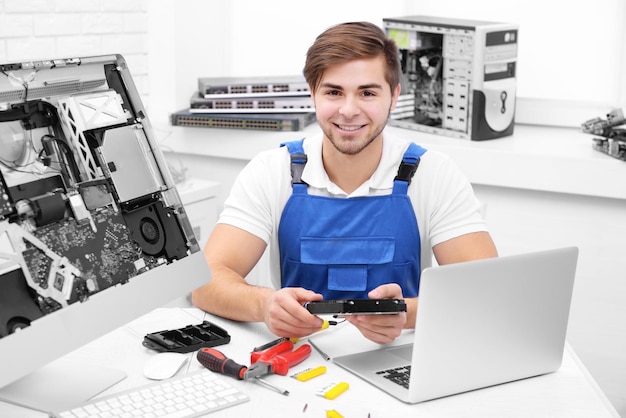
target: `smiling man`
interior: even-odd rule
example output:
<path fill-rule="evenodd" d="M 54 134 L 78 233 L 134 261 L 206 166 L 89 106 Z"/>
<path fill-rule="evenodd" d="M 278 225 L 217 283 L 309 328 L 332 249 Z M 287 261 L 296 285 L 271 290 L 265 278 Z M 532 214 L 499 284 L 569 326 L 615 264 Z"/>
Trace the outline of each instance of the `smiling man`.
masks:
<path fill-rule="evenodd" d="M 205 249 L 205 254 L 212 273 L 212 280 L 192 293 L 193 304 L 209 312 L 238 321 L 263 321 L 277 336 L 302 337 L 319 330 L 324 322 L 303 307 L 303 303 L 325 299 L 404 298 L 408 312 L 399 314 L 350 316 L 349 320 L 366 338 L 379 343 L 390 343 L 406 328 L 414 327 L 418 303 L 420 272 L 431 264 L 433 254 L 439 265 L 497 256 L 497 251 L 479 211 L 479 204 L 467 179 L 445 155 L 425 149 L 402 138 L 393 138 L 383 132 L 391 111 L 395 108 L 400 92 L 400 65 L 397 47 L 378 26 L 367 22 L 350 22 L 331 27 L 319 35 L 307 53 L 304 75 L 310 87 L 318 121 L 322 133 L 257 155 L 240 173 Z M 257 263 L 269 244 L 271 286 L 248 282 L 245 277 Z"/>

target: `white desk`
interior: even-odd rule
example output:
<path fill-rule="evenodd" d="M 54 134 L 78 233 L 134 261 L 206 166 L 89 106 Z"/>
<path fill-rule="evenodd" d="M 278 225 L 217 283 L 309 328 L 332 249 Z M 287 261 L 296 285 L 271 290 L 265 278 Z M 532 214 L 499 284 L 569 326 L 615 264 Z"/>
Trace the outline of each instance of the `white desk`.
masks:
<path fill-rule="evenodd" d="M 285 396 L 252 382 L 233 380 L 234 384 L 250 396 L 250 401 L 210 415 L 212 417 L 292 417 L 296 416 L 325 417 L 325 410 L 334 409 L 346 417 L 393 417 L 418 416 L 423 418 L 436 417 L 510 417 L 617 418 L 617 414 L 588 374 L 573 351 L 567 346 L 562 367 L 555 373 L 414 405 L 405 404 L 373 387 L 330 362 L 326 362 L 315 349 L 306 361 L 292 368 L 289 374 L 321 365 L 327 365 L 327 373 L 306 382 L 300 382 L 287 376 L 269 375 L 267 380 L 290 391 L 290 396 Z M 249 364 L 249 352 L 253 347 L 274 339 L 263 324 L 238 323 L 206 315 L 194 308 L 161 308 L 132 322 L 66 356 L 64 360 L 93 362 L 126 370 L 128 377 L 103 394 L 114 393 L 149 381 L 142 376 L 143 363 L 153 352 L 141 345 L 144 333 L 199 323 L 204 318 L 226 329 L 231 335 L 231 343 L 216 348 L 240 364 Z M 327 400 L 314 393 L 331 382 L 347 381 L 351 388 L 334 400 Z M 41 418 L 47 415 L 0 403 L 0 417 L 23 418 Z M 187 372 L 202 368 L 192 353 Z"/>

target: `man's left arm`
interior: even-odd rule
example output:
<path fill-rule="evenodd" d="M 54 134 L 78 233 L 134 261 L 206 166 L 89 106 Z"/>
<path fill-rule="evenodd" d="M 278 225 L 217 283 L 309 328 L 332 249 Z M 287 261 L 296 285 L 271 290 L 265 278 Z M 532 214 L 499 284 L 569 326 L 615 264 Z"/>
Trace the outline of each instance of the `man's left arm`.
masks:
<path fill-rule="evenodd" d="M 407 312 L 402 312 L 395 314 L 369 315 L 361 315 L 347 316 L 346 320 L 358 328 L 362 335 L 370 340 L 379 344 L 383 344 L 393 342 L 401 333 L 404 328 L 409 328 L 407 324 L 411 317 L 414 325 L 417 302 L 417 298 L 407 298 L 405 300 L 407 307 Z M 382 284 L 369 292 L 367 296 L 371 299 L 402 299 L 402 288 L 396 283 Z"/>
<path fill-rule="evenodd" d="M 489 233 L 485 231 L 464 234 L 440 243 L 433 247 L 433 252 L 438 264 L 442 265 L 487 258 L 497 257 L 498 255 L 496 247 Z"/>

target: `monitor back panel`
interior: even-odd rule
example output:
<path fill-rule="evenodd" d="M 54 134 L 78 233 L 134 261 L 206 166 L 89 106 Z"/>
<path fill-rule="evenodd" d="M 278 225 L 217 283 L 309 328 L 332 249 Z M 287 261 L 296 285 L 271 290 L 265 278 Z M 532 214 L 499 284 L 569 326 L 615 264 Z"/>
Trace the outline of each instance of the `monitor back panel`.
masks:
<path fill-rule="evenodd" d="M 118 55 L 37 61 L 0 65 L 0 342 L 44 317 L 90 299 L 104 290 L 126 284 L 144 273 L 184 258 L 199 250 L 188 219 L 155 138 L 125 60 Z"/>

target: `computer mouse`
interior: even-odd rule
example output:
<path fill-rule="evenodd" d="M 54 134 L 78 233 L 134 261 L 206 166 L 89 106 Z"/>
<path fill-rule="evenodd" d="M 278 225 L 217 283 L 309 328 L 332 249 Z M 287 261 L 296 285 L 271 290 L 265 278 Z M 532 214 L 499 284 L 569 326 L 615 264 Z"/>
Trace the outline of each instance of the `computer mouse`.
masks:
<path fill-rule="evenodd" d="M 169 378 L 176 374 L 188 360 L 189 357 L 186 354 L 173 352 L 166 352 L 162 353 L 159 353 L 152 356 L 146 361 L 143 372 L 145 377 L 152 380 L 161 380 Z"/>

